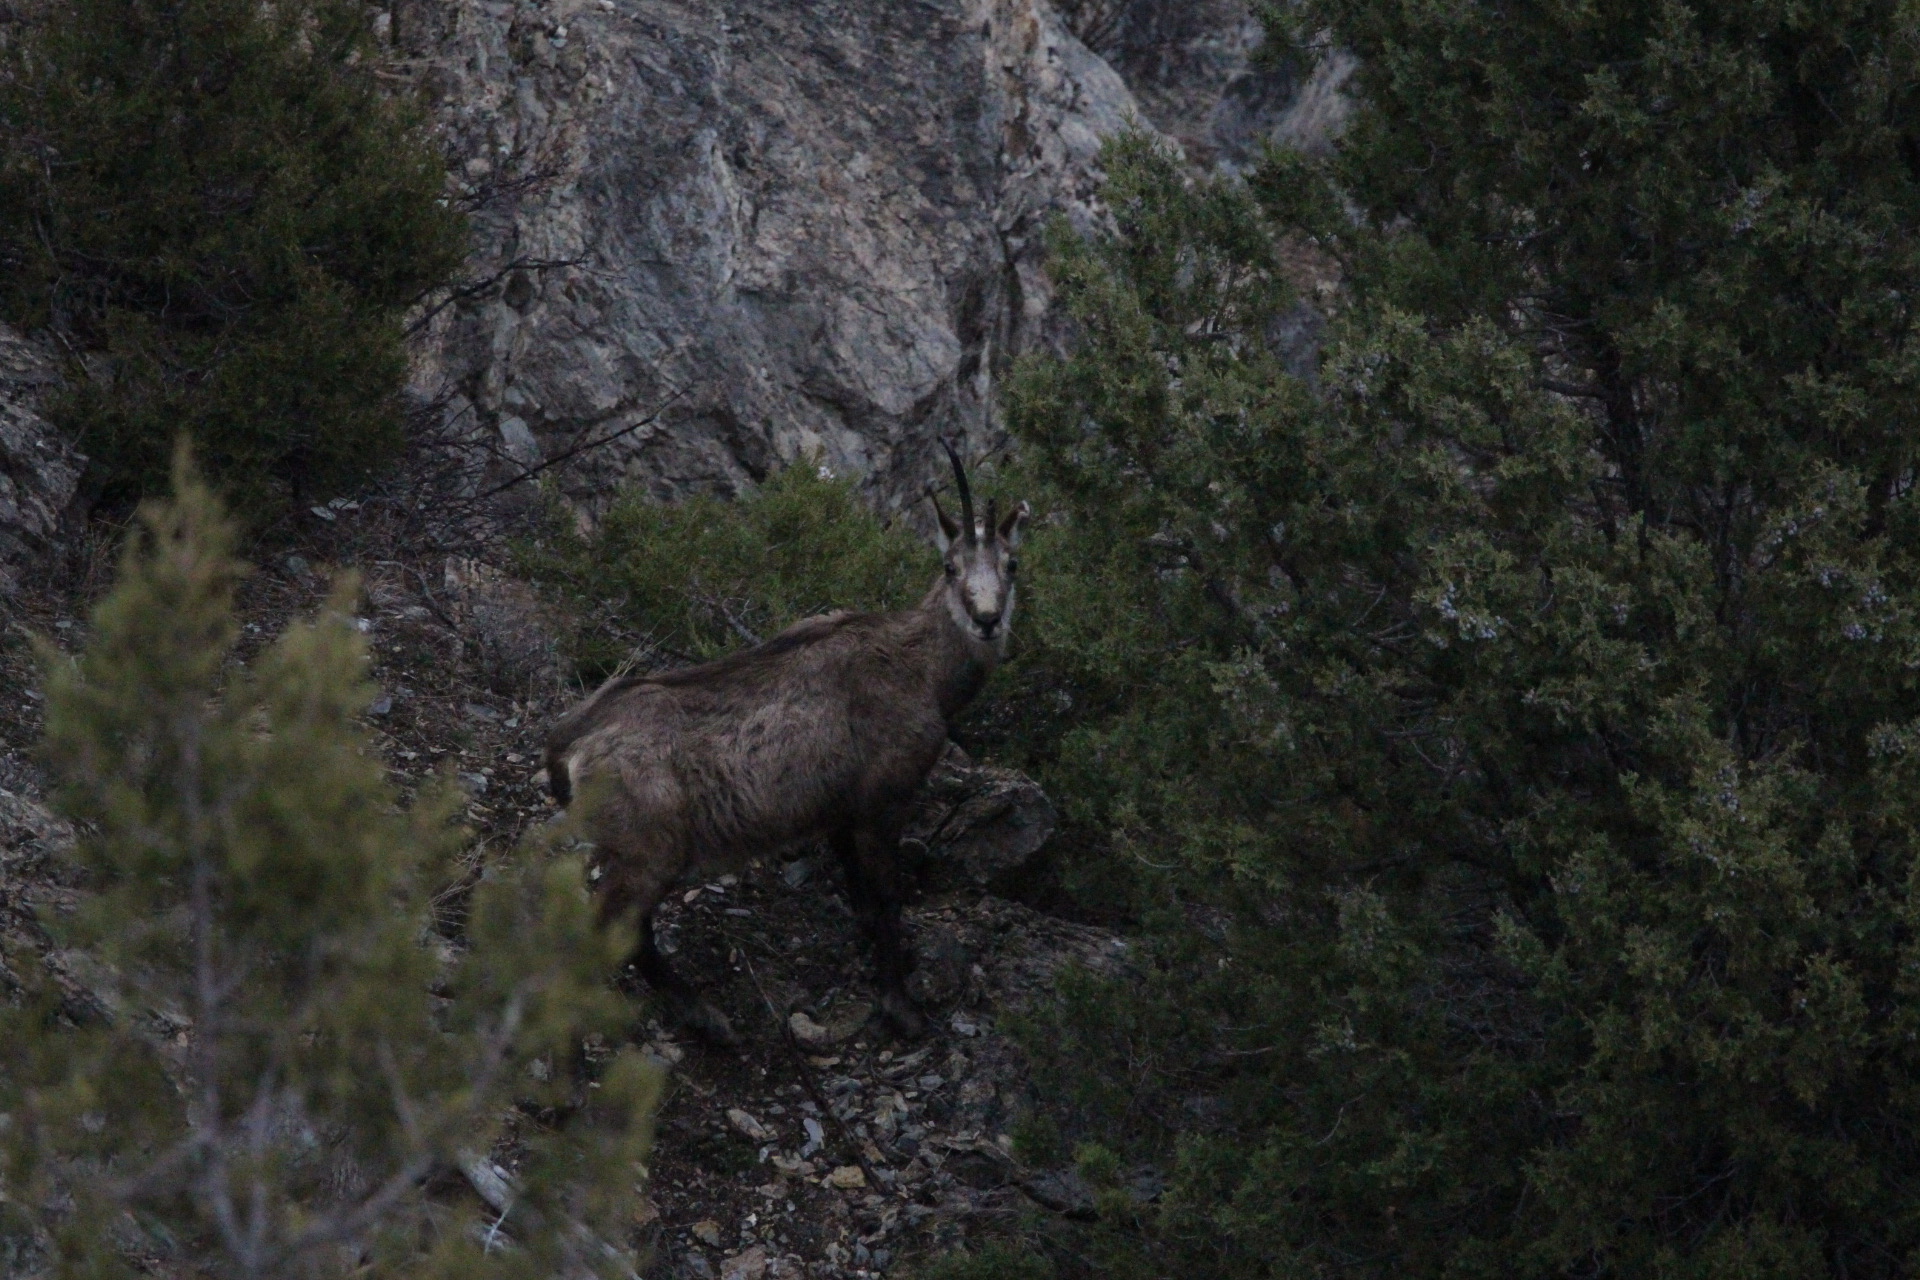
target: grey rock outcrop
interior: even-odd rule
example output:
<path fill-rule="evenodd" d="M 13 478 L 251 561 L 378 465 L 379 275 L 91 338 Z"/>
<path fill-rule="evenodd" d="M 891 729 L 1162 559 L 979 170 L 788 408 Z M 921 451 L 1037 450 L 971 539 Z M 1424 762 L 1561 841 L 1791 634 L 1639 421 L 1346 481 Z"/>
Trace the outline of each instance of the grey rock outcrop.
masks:
<path fill-rule="evenodd" d="M 1040 240 L 1054 214 L 1084 228 L 1099 221 L 1100 143 L 1130 125 L 1162 133 L 1200 163 L 1236 167 L 1267 138 L 1315 146 L 1342 126 L 1351 60 L 1334 54 L 1308 77 L 1255 56 L 1260 34 L 1247 0 L 1056 0 L 988 0 L 399 0 L 377 21 L 434 105 L 477 229 L 473 282 L 420 320 L 413 391 L 499 478 L 571 456 L 556 476 L 587 511 L 624 481 L 663 495 L 736 490 L 801 457 L 861 478 L 882 507 L 904 506 L 939 469 L 938 437 L 963 434 L 976 452 L 997 440 L 993 385 L 1018 353 L 1059 339 Z M 85 465 L 35 412 L 56 365 L 36 344 L 0 329 L 0 592 L 55 535 Z"/>
<path fill-rule="evenodd" d="M 510 469 L 628 429 L 630 433 L 568 465 L 567 489 L 588 502 L 625 478 L 666 496 L 697 490 L 733 491 L 803 456 L 862 478 L 882 506 L 916 498 L 944 433 L 993 438 L 992 386 L 1012 355 L 1043 339 L 1050 304 L 1038 240 L 1055 211 L 1085 225 L 1097 216 L 1097 155 L 1102 139 L 1144 118 L 1121 76 L 1074 37 L 1043 0 L 733 0 L 466 0 L 439 10 L 420 2 L 390 17 L 394 41 L 417 54 L 475 205 L 485 285 L 437 313 L 421 335 L 415 383 Z"/>
<path fill-rule="evenodd" d="M 73 826 L 50 810 L 29 787 L 16 791 L 0 785 L 0 986 L 19 990 L 22 976 L 10 966 L 41 959 L 66 998 L 84 1007 L 100 1007 L 100 999 L 72 965 L 63 963 L 45 929 L 46 919 L 72 911 L 78 899 L 73 861 L 76 836 Z"/>
<path fill-rule="evenodd" d="M 1196 164 L 1238 170 L 1253 161 L 1266 141 L 1313 151 L 1321 148 L 1343 128 L 1351 105 L 1343 89 L 1357 64 L 1343 51 L 1329 52 L 1307 71 L 1292 57 L 1261 57 L 1265 33 L 1249 0 L 1056 0 L 1069 28 L 1121 74 L 1137 97 L 1148 121 L 1181 144 Z"/>
<path fill-rule="evenodd" d="M 951 744 L 927 780 L 905 833 L 903 847 L 921 854 L 919 876 L 922 886 L 936 891 L 999 886 L 1013 873 L 1027 866 L 1053 834 L 1059 822 L 1055 807 L 1035 781 L 1016 771 L 973 763 L 962 749 Z"/>
<path fill-rule="evenodd" d="M 38 412 L 40 401 L 59 381 L 55 359 L 43 342 L 29 340 L 5 324 L 0 324 L 0 595 L 14 591 L 26 566 L 49 549 L 80 481 L 85 461 Z"/>

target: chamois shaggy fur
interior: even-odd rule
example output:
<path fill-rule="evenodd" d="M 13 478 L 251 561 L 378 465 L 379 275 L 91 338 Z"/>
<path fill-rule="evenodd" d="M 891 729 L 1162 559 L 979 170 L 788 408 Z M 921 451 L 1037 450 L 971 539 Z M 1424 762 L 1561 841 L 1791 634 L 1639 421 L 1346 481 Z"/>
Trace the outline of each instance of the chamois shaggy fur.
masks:
<path fill-rule="evenodd" d="M 943 749 L 950 719 L 975 696 L 1004 655 L 1014 600 L 1015 549 L 1029 509 L 1023 502 L 1001 523 L 990 503 L 987 520 L 976 524 L 963 470 L 950 448 L 965 524 L 954 523 L 936 503 L 944 571 L 916 607 L 889 613 L 832 613 L 803 620 L 758 646 L 710 663 L 664 673 L 613 678 L 556 724 L 547 742 L 546 763 L 555 797 L 566 803 L 577 789 L 588 791 L 601 919 L 637 916 L 641 940 L 634 960 L 644 977 L 696 1031 L 723 1042 L 734 1038 L 726 1020 L 665 963 L 654 942 L 651 917 L 659 901 L 681 878 L 735 869 L 751 858 L 806 839 L 825 838 L 843 865 L 855 913 L 874 943 L 881 1012 L 900 1032 L 917 1035 L 924 1023 L 903 986 L 912 961 L 902 935 L 897 850 L 910 804 Z"/>

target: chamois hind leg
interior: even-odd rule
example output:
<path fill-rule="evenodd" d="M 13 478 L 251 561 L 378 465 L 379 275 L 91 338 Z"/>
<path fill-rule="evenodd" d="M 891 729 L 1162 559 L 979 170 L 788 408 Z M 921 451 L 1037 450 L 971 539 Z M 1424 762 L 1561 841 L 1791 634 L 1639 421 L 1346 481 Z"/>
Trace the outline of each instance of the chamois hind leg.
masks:
<path fill-rule="evenodd" d="M 741 1043 L 728 1018 L 700 994 L 697 988 L 674 968 L 658 948 L 652 911 L 648 911 L 639 921 L 639 942 L 630 960 L 648 984 L 666 1003 L 672 1019 L 699 1038 L 718 1047 L 734 1048 Z"/>
<path fill-rule="evenodd" d="M 655 911 L 670 882 L 671 865 L 663 858 L 656 861 L 629 849 L 623 855 L 606 859 L 600 888 L 599 915 L 603 925 L 631 913 L 638 921 L 638 942 L 628 961 L 665 1004 L 670 1019 L 699 1038 L 719 1047 L 735 1047 L 741 1042 L 725 1016 L 701 996 L 697 988 L 670 964 L 657 945 L 654 924 Z"/>
<path fill-rule="evenodd" d="M 888 812 L 881 820 L 835 832 L 831 843 L 845 871 L 851 902 L 860 923 L 873 942 L 880 1013 L 898 1033 L 913 1039 L 925 1034 L 927 1021 L 905 989 L 905 977 L 913 969 L 913 956 L 906 940 L 901 917 L 902 898 L 898 869 L 898 845 L 905 818 L 904 810 Z"/>

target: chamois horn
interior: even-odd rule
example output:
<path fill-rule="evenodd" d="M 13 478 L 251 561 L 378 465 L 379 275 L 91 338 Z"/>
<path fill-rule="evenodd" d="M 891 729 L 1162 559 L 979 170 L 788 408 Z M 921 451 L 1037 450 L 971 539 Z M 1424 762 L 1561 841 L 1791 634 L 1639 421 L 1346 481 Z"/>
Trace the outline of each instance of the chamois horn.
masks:
<path fill-rule="evenodd" d="M 943 440 L 942 444 L 950 460 L 955 476 L 962 508 L 965 536 L 968 545 L 976 545 L 977 537 L 974 510 L 970 489 L 961 461 L 951 442 Z"/>

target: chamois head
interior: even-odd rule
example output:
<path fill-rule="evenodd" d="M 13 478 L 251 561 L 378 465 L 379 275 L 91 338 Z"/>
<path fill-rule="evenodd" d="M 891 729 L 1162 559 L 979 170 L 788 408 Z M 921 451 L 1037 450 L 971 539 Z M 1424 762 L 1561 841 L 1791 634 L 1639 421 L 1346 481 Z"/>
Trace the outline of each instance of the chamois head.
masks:
<path fill-rule="evenodd" d="M 1023 526 L 1031 511 L 1023 501 L 1001 521 L 998 517 L 996 500 L 990 498 L 985 521 L 976 521 L 970 489 L 962 464 L 951 444 L 944 444 L 953 469 L 962 510 L 960 522 L 955 522 L 941 507 L 930 491 L 938 523 L 937 537 L 944 564 L 944 598 L 952 619 L 970 639 L 1003 651 L 1015 601 L 1016 552 Z"/>

